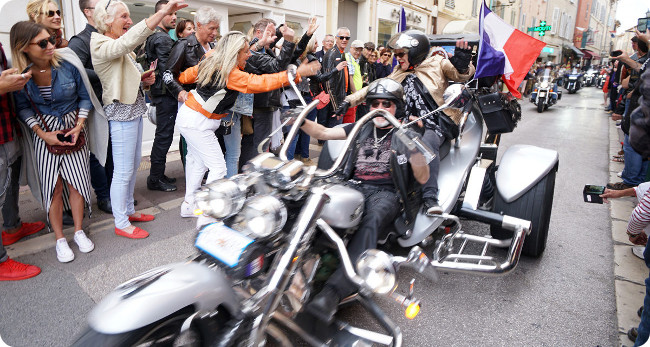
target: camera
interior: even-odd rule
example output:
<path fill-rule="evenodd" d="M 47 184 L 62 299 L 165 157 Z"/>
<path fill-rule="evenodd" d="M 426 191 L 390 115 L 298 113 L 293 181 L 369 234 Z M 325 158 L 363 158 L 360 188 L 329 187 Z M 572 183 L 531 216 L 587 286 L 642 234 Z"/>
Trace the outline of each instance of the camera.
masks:
<path fill-rule="evenodd" d="M 611 57 L 615 57 L 619 56 L 623 53 L 622 50 L 614 50 L 616 51 L 612 51 L 610 54 Z"/>
<path fill-rule="evenodd" d="M 585 185 L 584 189 L 583 190 L 583 194 L 584 202 L 602 204 L 604 199 L 599 196 L 603 194 L 604 194 L 605 187 L 604 186 L 594 185 Z"/>

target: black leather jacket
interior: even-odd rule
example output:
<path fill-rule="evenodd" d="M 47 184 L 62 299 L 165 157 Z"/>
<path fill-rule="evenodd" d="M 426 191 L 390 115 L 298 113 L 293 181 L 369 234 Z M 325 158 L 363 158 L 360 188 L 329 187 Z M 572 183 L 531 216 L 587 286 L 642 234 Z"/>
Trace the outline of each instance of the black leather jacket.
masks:
<path fill-rule="evenodd" d="M 172 96 L 177 97 L 182 90 L 189 91 L 196 88 L 196 84 L 189 84 L 181 85 L 178 80 L 180 73 L 190 67 L 197 65 L 206 52 L 196 38 L 195 33 L 187 37 L 179 39 L 171 49 L 163 77 L 166 86 Z M 214 44 L 210 42 L 210 48 L 213 48 Z"/>
<path fill-rule="evenodd" d="M 168 33 L 163 30 L 159 27 L 156 27 L 154 34 L 148 37 L 145 44 L 146 61 L 147 65 L 143 68 L 148 70 L 148 66 L 155 60 L 158 59 L 157 67 L 155 73 L 157 77 L 154 84 L 150 88 L 150 92 L 152 96 L 161 96 L 167 93 L 162 77 L 166 67 L 169 55 L 174 44 L 173 40 Z"/>
<path fill-rule="evenodd" d="M 345 75 L 348 71 L 347 67 L 340 71 L 336 71 L 336 67 L 341 61 L 345 61 L 345 53 L 340 53 L 336 45 L 324 55 L 322 65 L 322 70 L 324 74 L 334 71 L 332 77 L 324 85 L 326 93 L 330 95 L 330 99 L 333 110 L 337 110 L 341 103 L 349 92 L 349 86 L 352 82 L 351 78 L 349 79 L 348 88 L 346 88 Z"/>
<path fill-rule="evenodd" d="M 259 75 L 280 72 L 286 70 L 292 59 L 295 43 L 285 40 L 279 55 L 277 57 L 271 49 L 258 52 L 252 52 L 252 56 L 248 59 L 244 71 Z M 281 96 L 282 88 L 268 92 L 255 94 L 254 99 L 254 108 L 277 108 L 281 106 Z"/>
<path fill-rule="evenodd" d="M 94 70 L 92 63 L 90 52 L 90 39 L 91 33 L 97 31 L 94 27 L 89 24 L 87 24 L 85 28 L 81 32 L 74 36 L 69 40 L 68 47 L 74 51 L 80 59 L 85 68 L 94 92 L 101 103 L 102 97 L 102 87 L 101 82 Z"/>

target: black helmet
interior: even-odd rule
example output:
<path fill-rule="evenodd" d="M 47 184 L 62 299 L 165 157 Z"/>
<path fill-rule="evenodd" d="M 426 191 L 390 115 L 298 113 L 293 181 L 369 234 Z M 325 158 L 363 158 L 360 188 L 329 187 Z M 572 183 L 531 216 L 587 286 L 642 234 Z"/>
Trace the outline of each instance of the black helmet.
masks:
<path fill-rule="evenodd" d="M 408 60 L 411 67 L 415 66 L 424 61 L 428 54 L 430 49 L 430 45 L 429 40 L 425 34 L 418 30 L 408 30 L 394 35 L 389 41 L 387 45 L 392 49 L 404 49 L 408 54 Z"/>
<path fill-rule="evenodd" d="M 404 91 L 402 85 L 394 80 L 387 78 L 383 78 L 373 81 L 368 87 L 368 91 L 366 96 L 366 100 L 382 99 L 391 100 L 398 104 L 403 103 L 404 99 Z"/>

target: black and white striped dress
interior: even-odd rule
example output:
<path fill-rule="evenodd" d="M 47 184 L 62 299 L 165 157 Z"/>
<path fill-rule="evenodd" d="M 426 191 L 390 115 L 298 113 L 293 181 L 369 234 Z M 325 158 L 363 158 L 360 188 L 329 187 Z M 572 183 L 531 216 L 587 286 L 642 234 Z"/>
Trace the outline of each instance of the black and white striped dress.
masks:
<path fill-rule="evenodd" d="M 37 172 L 41 185 L 42 200 L 49 217 L 49 211 L 55 186 L 59 175 L 64 182 L 63 187 L 63 196 L 64 210 L 70 210 L 69 197 L 69 191 L 66 182 L 73 186 L 81 194 L 89 209 L 91 215 L 91 202 L 89 153 L 88 144 L 78 151 L 68 154 L 56 155 L 49 152 L 44 141 L 34 133 L 32 133 Z M 76 120 L 76 110 L 62 116 L 62 123 L 57 116 L 42 114 L 44 119 L 50 131 L 61 130 L 74 127 Z M 45 127 L 41 123 L 41 118 L 36 115 L 27 120 L 27 124 L 30 128 L 37 124 L 45 131 Z M 46 101 L 51 100 L 51 90 L 50 86 L 45 87 L 39 86 L 40 93 Z M 87 115 L 87 110 L 83 110 L 85 114 L 79 113 L 82 118 Z"/>

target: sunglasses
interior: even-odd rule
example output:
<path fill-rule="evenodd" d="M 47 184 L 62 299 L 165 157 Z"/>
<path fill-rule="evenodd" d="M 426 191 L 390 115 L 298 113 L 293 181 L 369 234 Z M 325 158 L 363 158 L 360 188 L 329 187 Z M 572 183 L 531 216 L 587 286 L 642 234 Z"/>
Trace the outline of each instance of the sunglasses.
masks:
<path fill-rule="evenodd" d="M 372 108 L 378 108 L 381 104 L 383 108 L 389 108 L 394 104 L 392 101 L 386 100 L 381 101 L 377 100 L 373 100 L 370 104 Z"/>
<path fill-rule="evenodd" d="M 398 52 L 400 53 L 395 53 L 395 56 L 401 58 L 407 53 L 405 52 Z"/>
<path fill-rule="evenodd" d="M 350 40 L 351 37 L 349 36 L 337 36 L 339 39 L 344 40 Z"/>
<path fill-rule="evenodd" d="M 61 15 L 61 11 L 59 10 L 54 11 L 50 10 L 48 11 L 43 13 L 44 15 L 45 13 L 47 17 L 54 17 L 55 14 L 59 16 Z"/>
<path fill-rule="evenodd" d="M 53 36 L 50 37 L 39 41 L 34 43 L 30 43 L 30 45 L 38 45 L 41 49 L 45 49 L 48 47 L 48 43 L 55 45 L 56 41 L 56 38 Z"/>
<path fill-rule="evenodd" d="M 382 56 L 389 56 L 392 54 L 387 53 L 386 54 L 382 54 Z"/>

